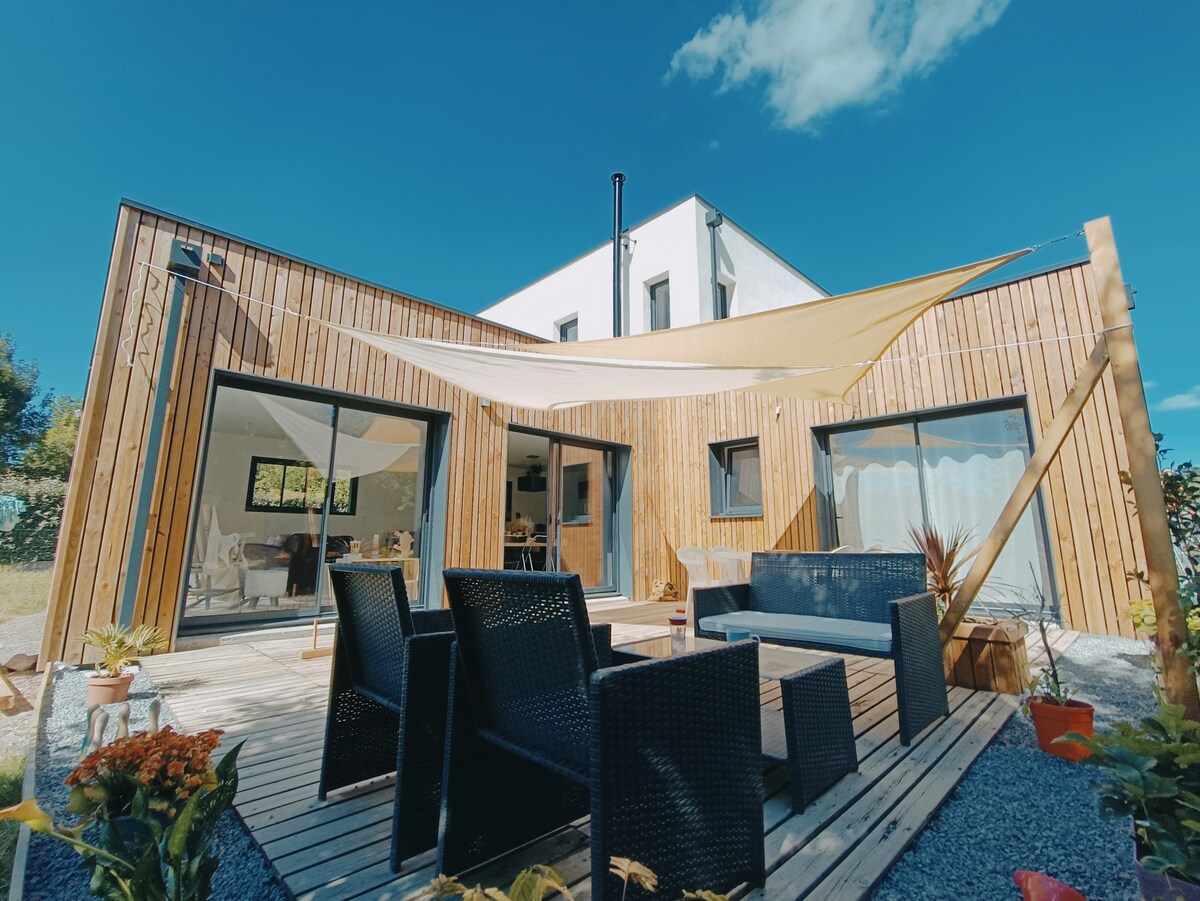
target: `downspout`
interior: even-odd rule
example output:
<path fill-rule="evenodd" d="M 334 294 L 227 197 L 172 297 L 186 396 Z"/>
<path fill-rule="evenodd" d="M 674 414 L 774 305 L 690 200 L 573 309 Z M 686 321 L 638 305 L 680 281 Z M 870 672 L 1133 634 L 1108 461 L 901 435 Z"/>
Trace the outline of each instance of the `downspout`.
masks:
<path fill-rule="evenodd" d="M 716 230 L 723 222 L 723 216 L 719 210 L 713 209 L 706 214 L 706 224 L 709 230 L 710 244 L 711 279 L 712 305 L 712 315 L 713 321 L 721 318 L 719 299 L 718 262 L 716 238 Z"/>
<path fill-rule="evenodd" d="M 622 187 L 626 177 L 624 173 L 614 172 L 611 177 L 614 191 L 613 206 L 613 337 L 620 337 L 622 333 L 621 274 L 621 261 L 622 247 L 621 243 L 622 225 Z"/>
<path fill-rule="evenodd" d="M 186 279 L 196 279 L 200 272 L 200 246 L 176 239 L 172 243 L 167 270 L 176 276 L 165 313 L 167 318 L 164 334 L 158 374 L 153 386 L 154 396 L 145 448 L 141 465 L 141 475 L 128 551 L 125 575 L 116 621 L 120 625 L 132 627 L 146 541 L 148 523 L 157 477 L 167 408 L 176 356 L 182 312 L 185 300 Z"/>

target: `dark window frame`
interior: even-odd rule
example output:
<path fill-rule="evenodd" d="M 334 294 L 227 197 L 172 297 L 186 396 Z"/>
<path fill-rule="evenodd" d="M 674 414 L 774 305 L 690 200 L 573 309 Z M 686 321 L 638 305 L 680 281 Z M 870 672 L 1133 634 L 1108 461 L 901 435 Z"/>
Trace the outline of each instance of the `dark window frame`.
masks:
<path fill-rule="evenodd" d="M 664 278 L 648 286 L 650 319 L 649 326 L 649 331 L 665 330 L 671 328 L 670 303 L 670 278 Z M 659 290 L 666 288 L 665 304 L 663 306 L 663 315 L 666 322 L 660 322 L 657 313 L 657 294 Z"/>
<path fill-rule="evenodd" d="M 729 319 L 731 315 L 729 297 L 729 287 L 726 283 L 718 281 L 717 300 L 717 307 L 714 318 L 717 320 L 724 320 Z"/>
<path fill-rule="evenodd" d="M 577 315 L 561 321 L 557 324 L 560 343 L 567 343 L 578 342 L 578 337 L 579 317 Z M 575 337 L 567 337 L 567 329 L 572 327 L 575 329 Z"/>
<path fill-rule="evenodd" d="M 1019 393 L 981 400 L 964 402 L 824 424 L 810 428 L 814 461 L 815 488 L 817 503 L 818 539 L 822 550 L 829 550 L 836 546 L 838 534 L 832 467 L 830 459 L 829 439 L 835 433 L 882 426 L 911 423 L 916 427 L 919 447 L 921 424 L 989 412 L 1010 412 L 1020 414 L 1024 420 L 1028 451 L 1031 457 L 1036 450 L 1032 420 L 1027 394 Z M 1055 574 L 1055 541 L 1049 530 L 1043 486 L 1039 484 L 1029 504 L 1034 516 L 1035 534 L 1041 555 L 1048 604 L 1056 615 L 1061 615 L 1061 594 Z M 923 481 L 921 486 L 923 522 L 926 497 Z M 923 480 L 923 473 L 918 466 L 918 473 Z"/>
<path fill-rule="evenodd" d="M 323 494 L 319 499 L 311 498 L 308 493 L 308 474 L 305 479 L 306 490 L 305 495 L 306 501 L 319 500 L 318 504 L 312 506 L 292 507 L 283 505 L 283 492 L 286 485 L 286 473 L 288 467 L 303 468 L 323 474 L 321 469 L 309 461 L 255 455 L 251 457 L 245 509 L 249 512 L 295 513 L 310 509 L 322 509 L 326 501 Z M 260 465 L 282 465 L 285 473 L 281 479 L 280 500 L 278 504 L 264 504 L 256 503 L 254 498 L 257 472 Z M 329 511 L 330 515 L 356 515 L 358 487 L 358 477 L 349 477 L 350 490 L 349 508 L 345 510 L 336 509 L 331 501 Z M 336 477 L 332 480 L 326 479 L 326 491 L 330 482 L 335 483 L 339 481 Z"/>
<path fill-rule="evenodd" d="M 759 490 L 760 498 L 764 495 L 762 481 L 762 453 L 761 444 L 757 435 L 728 441 L 709 443 L 710 495 L 710 518 L 734 518 L 761 517 L 763 513 L 763 504 L 751 505 L 730 503 L 732 471 L 732 457 L 735 452 L 752 448 L 758 452 L 759 462 Z"/>

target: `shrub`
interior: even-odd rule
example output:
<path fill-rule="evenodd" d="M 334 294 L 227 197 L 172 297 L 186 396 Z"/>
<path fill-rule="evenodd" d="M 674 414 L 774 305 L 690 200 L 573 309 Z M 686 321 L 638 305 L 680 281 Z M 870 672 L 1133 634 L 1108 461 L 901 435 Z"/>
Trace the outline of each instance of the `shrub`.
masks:
<path fill-rule="evenodd" d="M 0 476 L 0 495 L 12 495 L 25 503 L 25 509 L 13 530 L 0 533 L 0 564 L 29 563 L 54 560 L 68 482 L 55 478 L 31 479 L 12 474 Z"/>

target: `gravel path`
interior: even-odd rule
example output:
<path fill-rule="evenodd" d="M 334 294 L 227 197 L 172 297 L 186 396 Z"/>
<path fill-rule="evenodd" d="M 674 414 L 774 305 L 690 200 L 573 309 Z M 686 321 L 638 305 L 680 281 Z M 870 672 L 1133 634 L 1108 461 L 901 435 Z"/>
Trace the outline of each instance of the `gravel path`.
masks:
<path fill-rule="evenodd" d="M 1021 897 L 1011 878 L 1018 868 L 1043 872 L 1070 884 L 1092 901 L 1136 901 L 1140 897 L 1133 868 L 1132 844 L 1126 823 L 1100 820 L 1096 798 L 1089 786 L 1096 777 L 1095 769 L 1046 754 L 1038 748 L 1032 724 L 1020 714 L 1015 715 L 976 762 L 913 848 L 895 864 L 872 896 L 875 901 L 931 901 L 969 898 L 973 901 L 1012 901 Z M 1136 721 L 1154 713 L 1153 676 L 1143 642 L 1083 635 L 1069 650 L 1060 666 L 1065 683 L 1078 688 L 1077 696 L 1095 704 L 1098 729 L 1118 720 Z"/>

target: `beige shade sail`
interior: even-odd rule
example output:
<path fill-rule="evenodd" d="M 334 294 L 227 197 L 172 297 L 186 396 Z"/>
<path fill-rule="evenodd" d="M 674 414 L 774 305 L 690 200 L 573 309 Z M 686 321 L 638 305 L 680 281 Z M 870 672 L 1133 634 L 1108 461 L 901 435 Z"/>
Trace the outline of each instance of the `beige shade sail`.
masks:
<path fill-rule="evenodd" d="M 712 322 L 625 337 L 582 342 L 519 345 L 520 349 L 541 354 L 580 356 L 594 358 L 688 362 L 741 366 L 810 367 L 810 372 L 746 389 L 782 397 L 800 397 L 819 400 L 839 400 L 868 370 L 870 365 L 924 312 L 965 285 L 1029 252 L 1023 250 L 968 265 L 884 286 L 787 307 Z"/>
<path fill-rule="evenodd" d="M 864 291 L 719 321 L 613 339 L 569 343 L 517 344 L 501 349 L 395 336 L 329 323 L 325 326 L 368 343 L 482 397 L 527 408 L 552 409 L 599 401 L 647 400 L 739 390 L 819 400 L 840 400 L 907 327 L 929 308 L 967 284 L 1028 252 L 1019 251 L 967 266 Z"/>
<path fill-rule="evenodd" d="M 521 351 L 447 343 L 425 339 L 394 336 L 328 323 L 328 327 L 363 341 L 484 398 L 534 409 L 558 409 L 590 402 L 618 400 L 643 400 L 698 395 L 748 388 L 758 384 L 799 377 L 813 371 L 807 367 L 736 366 L 562 356 L 549 357 Z"/>

